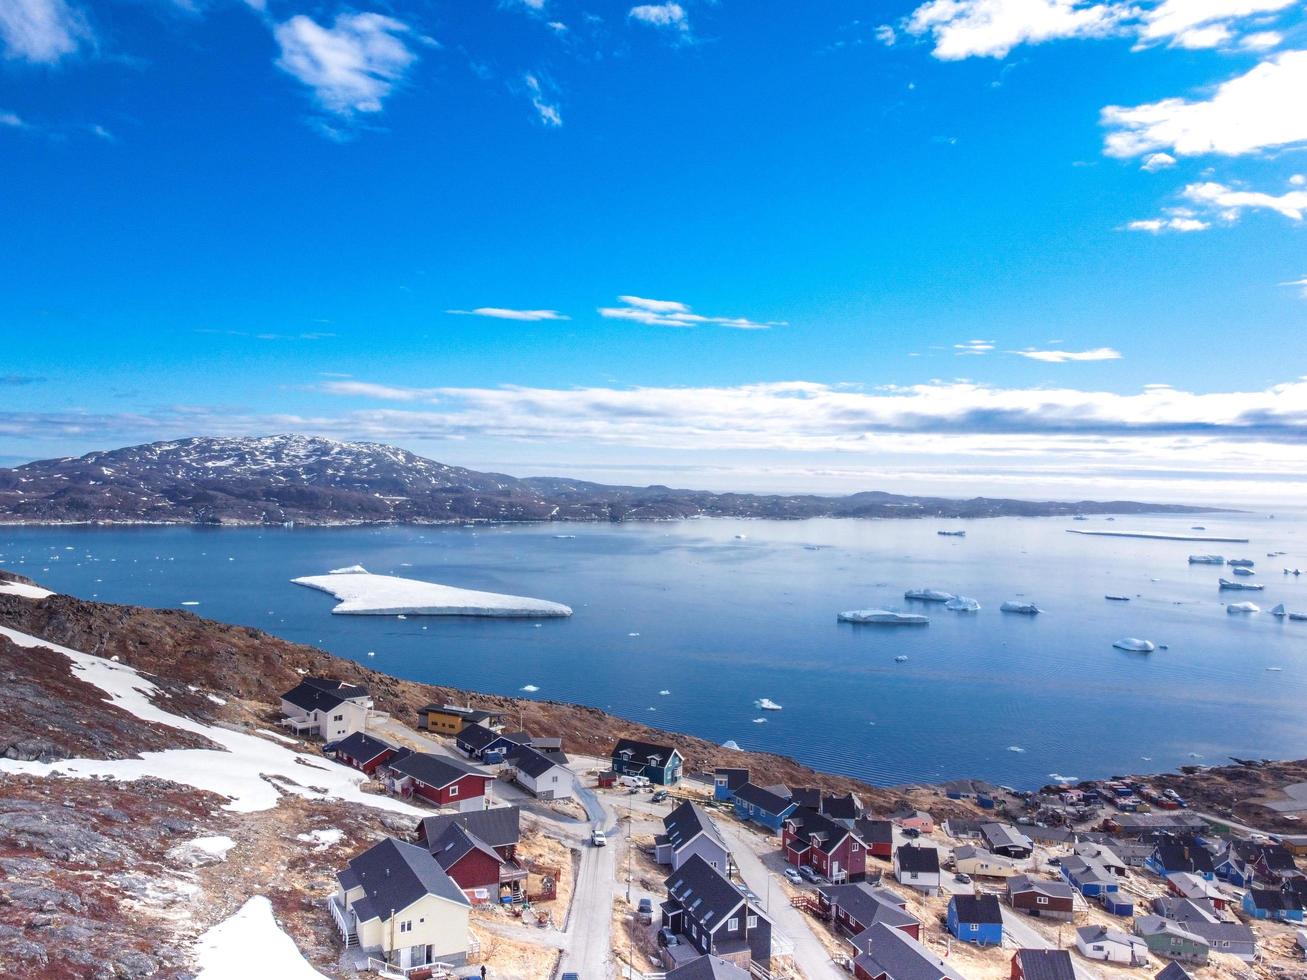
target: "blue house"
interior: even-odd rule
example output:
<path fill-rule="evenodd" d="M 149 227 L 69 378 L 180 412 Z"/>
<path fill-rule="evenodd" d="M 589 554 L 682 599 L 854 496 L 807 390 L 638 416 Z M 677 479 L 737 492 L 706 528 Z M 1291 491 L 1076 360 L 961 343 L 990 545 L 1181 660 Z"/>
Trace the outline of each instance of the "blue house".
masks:
<path fill-rule="evenodd" d="M 1251 917 L 1262 920 L 1270 920 L 1304 922 L 1304 909 L 1286 892 L 1279 890 L 1251 888 L 1246 893 L 1242 902 L 1242 909 Z"/>
<path fill-rule="evenodd" d="M 744 782 L 734 793 L 734 808 L 736 816 L 741 820 L 755 823 L 777 832 L 781 832 L 783 821 L 798 807 L 793 801 L 749 782 Z"/>
<path fill-rule="evenodd" d="M 1003 924 L 1001 908 L 997 896 L 992 894 L 972 895 L 954 895 L 949 902 L 946 924 L 949 932 L 959 940 L 983 946 L 1001 946 L 1003 939 Z"/>
<path fill-rule="evenodd" d="M 736 768 L 722 767 L 715 770 L 714 779 L 714 799 L 723 802 L 733 802 L 735 791 L 749 780 L 749 770 L 744 768 Z"/>
<path fill-rule="evenodd" d="M 1098 897 L 1099 902 L 1108 913 L 1116 916 L 1128 918 L 1134 916 L 1134 904 L 1127 894 L 1118 891 L 1102 892 Z"/>
<path fill-rule="evenodd" d="M 651 783 L 670 786 L 680 781 L 682 775 L 683 757 L 675 748 L 625 738 L 618 740 L 611 753 L 612 770 L 620 775 L 645 776 Z"/>
<path fill-rule="evenodd" d="M 1254 873 L 1249 863 L 1236 851 L 1234 847 L 1230 846 L 1215 859 L 1214 874 L 1219 878 L 1237 887 L 1247 887 L 1253 881 Z"/>
<path fill-rule="evenodd" d="M 1063 858 L 1060 868 L 1062 876 L 1066 881 L 1088 898 L 1095 898 L 1119 890 L 1119 881 L 1113 874 L 1096 861 L 1077 856 Z"/>
<path fill-rule="evenodd" d="M 1185 872 L 1195 874 L 1209 881 L 1215 880 L 1215 863 L 1210 852 L 1195 842 L 1173 841 L 1157 844 L 1145 863 L 1148 868 L 1164 879 L 1174 872 Z"/>

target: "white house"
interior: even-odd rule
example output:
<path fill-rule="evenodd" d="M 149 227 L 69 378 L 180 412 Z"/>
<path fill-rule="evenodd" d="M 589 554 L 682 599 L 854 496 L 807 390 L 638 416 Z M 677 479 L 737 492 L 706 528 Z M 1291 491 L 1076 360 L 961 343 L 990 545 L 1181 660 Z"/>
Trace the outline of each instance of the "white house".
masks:
<path fill-rule="evenodd" d="M 941 876 L 938 852 L 935 848 L 912 845 L 901 845 L 894 851 L 893 862 L 895 878 L 900 883 L 931 895 L 939 894 L 941 883 Z"/>
<path fill-rule="evenodd" d="M 1146 965 L 1148 961 L 1148 945 L 1140 938 L 1115 929 L 1091 925 L 1077 929 L 1076 948 L 1084 956 L 1090 959 L 1132 967 Z"/>
<path fill-rule="evenodd" d="M 387 838 L 349 861 L 348 866 L 337 874 L 339 889 L 327 903 L 347 948 L 354 947 L 403 970 L 434 964 L 456 967 L 466 963 L 470 904 L 462 889 L 440 866 L 426 848 Z"/>
<path fill-rule="evenodd" d="M 328 678 L 306 677 L 299 685 L 281 695 L 280 705 L 283 716 L 282 724 L 299 734 L 321 736 L 326 742 L 334 742 L 356 732 L 364 731 L 373 703 L 366 688 Z"/>
<path fill-rule="evenodd" d="M 549 800 L 571 799 L 574 795 L 575 777 L 571 771 L 554 758 L 528 746 L 521 746 L 508 756 L 506 763 L 516 782 L 538 799 Z"/>

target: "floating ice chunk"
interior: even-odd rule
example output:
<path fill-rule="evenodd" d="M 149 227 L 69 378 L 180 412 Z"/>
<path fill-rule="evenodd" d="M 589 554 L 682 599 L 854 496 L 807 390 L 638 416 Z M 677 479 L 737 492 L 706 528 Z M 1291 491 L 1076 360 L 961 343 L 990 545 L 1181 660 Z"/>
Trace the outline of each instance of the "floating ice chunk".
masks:
<path fill-rule="evenodd" d="M 736 751 L 740 751 L 740 747 L 735 740 L 732 739 L 722 743 L 722 748 Z"/>
<path fill-rule="evenodd" d="M 764 697 L 754 701 L 754 706 L 762 710 L 769 711 L 778 711 L 782 710 L 782 706 L 768 698 Z"/>
<path fill-rule="evenodd" d="M 182 601 L 179 605 L 190 607 L 192 607 L 200 605 L 200 601 L 190 600 L 188 601 Z"/>
<path fill-rule="evenodd" d="M 1047 776 L 1054 781 L 1060 783 L 1071 783 L 1077 781 L 1078 777 L 1061 775 L 1057 773 L 1051 773 Z"/>
<path fill-rule="evenodd" d="M 1012 745 L 1007 747 L 1007 751 L 1015 753 L 1025 753 L 1026 751 L 1024 748 L 1016 745 Z"/>
<path fill-rule="evenodd" d="M 1232 614 L 1255 613 L 1260 612 L 1260 608 L 1255 603 L 1249 602 L 1229 603 L 1226 608 L 1228 613 Z"/>
<path fill-rule="evenodd" d="M 531 693 L 539 691 L 540 689 L 537 685 L 531 684 L 527 684 L 520 689 L 525 692 Z"/>
<path fill-rule="evenodd" d="M 1270 614 L 1277 617 L 1284 617 L 1288 614 L 1283 603 L 1279 603 L 1270 610 Z"/>
<path fill-rule="evenodd" d="M 945 608 L 952 611 L 965 612 L 975 612 L 981 610 L 981 604 L 975 599 L 956 594 L 945 602 Z"/>
<path fill-rule="evenodd" d="M 628 632 L 628 637 L 632 637 L 632 638 L 641 636 L 639 632 L 630 632 L 629 634 Z"/>
<path fill-rule="evenodd" d="M 862 609 L 842 612 L 838 614 L 837 621 L 855 624 L 905 625 L 925 625 L 929 623 L 929 617 L 918 614 L 902 613 L 894 611 L 881 609 Z"/>
<path fill-rule="evenodd" d="M 1220 555 L 1190 555 L 1187 561 L 1191 564 L 1201 564 L 1224 565 L 1225 561 L 1224 557 Z"/>
<path fill-rule="evenodd" d="M 1219 590 L 1252 591 L 1261 591 L 1265 588 L 1263 584 L 1231 581 L 1224 578 L 1219 578 Z"/>
<path fill-rule="evenodd" d="M 1149 640 L 1131 637 L 1127 637 L 1116 641 L 1113 645 L 1114 647 L 1125 651 L 1150 653 L 1156 649 L 1156 644 Z"/>
<path fill-rule="evenodd" d="M 335 614 L 380 615 L 408 614 L 413 615 L 496 617 L 566 617 L 573 613 L 568 606 L 545 600 L 465 589 L 410 579 L 369 573 L 359 565 L 318 576 L 310 576 L 293 579 L 292 583 L 332 594 L 341 602 L 331 610 Z"/>
<path fill-rule="evenodd" d="M 557 534 L 553 536 L 555 539 L 564 540 L 575 539 L 577 535 L 573 534 Z"/>
<path fill-rule="evenodd" d="M 765 724 L 768 720 L 764 717 L 754 718 L 753 721 L 754 724 Z"/>
<path fill-rule="evenodd" d="M 663 689 L 657 693 L 661 696 L 668 696 L 671 694 L 670 690 Z"/>
<path fill-rule="evenodd" d="M 1269 672 L 1281 672 L 1282 668 L 1278 666 L 1269 666 L 1264 669 Z"/>
<path fill-rule="evenodd" d="M 920 601 L 944 603 L 953 598 L 953 594 L 939 590 L 933 589 L 910 589 L 904 592 L 904 599 Z"/>
<path fill-rule="evenodd" d="M 907 662 L 909 658 L 907 655 L 899 655 L 894 658 L 896 663 L 900 663 Z"/>
<path fill-rule="evenodd" d="M 1011 600 L 1003 602 L 1000 608 L 1002 612 L 1030 615 L 1040 614 L 1041 610 L 1033 603 Z"/>

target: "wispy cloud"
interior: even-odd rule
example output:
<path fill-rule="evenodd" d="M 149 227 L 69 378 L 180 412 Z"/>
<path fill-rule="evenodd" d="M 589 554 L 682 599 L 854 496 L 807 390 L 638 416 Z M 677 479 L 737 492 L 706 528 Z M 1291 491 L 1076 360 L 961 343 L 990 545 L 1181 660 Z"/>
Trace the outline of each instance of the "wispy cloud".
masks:
<path fill-rule="evenodd" d="M 394 18 L 374 13 L 342 14 L 336 17 L 331 27 L 324 27 L 306 15 L 297 15 L 273 28 L 281 53 L 276 65 L 311 89 L 318 104 L 329 112 L 345 117 L 360 113 L 381 112 L 383 102 L 417 58 L 404 39 L 412 33 L 408 25 Z"/>
<path fill-rule="evenodd" d="M 1277 195 L 1261 192 L 1236 189 L 1216 182 L 1193 183 L 1185 187 L 1182 194 L 1186 199 L 1199 205 L 1218 210 L 1225 219 L 1230 221 L 1237 220 L 1245 210 L 1271 210 L 1295 222 L 1301 221 L 1307 208 L 1307 190 L 1294 190 Z"/>
<path fill-rule="evenodd" d="M 27 375 L 11 374 L 0 375 L 0 387 L 23 387 L 44 382 L 45 377 Z"/>
<path fill-rule="evenodd" d="M 547 309 L 519 309 L 488 307 L 480 307 L 471 310 L 451 309 L 445 311 L 447 314 L 473 316 L 519 321 L 569 321 L 570 317 L 555 310 Z"/>
<path fill-rule="evenodd" d="M 6 59 L 38 64 L 54 64 L 94 41 L 90 27 L 81 11 L 62 0 L 1 0 L 0 5 L 0 46 Z"/>
<path fill-rule="evenodd" d="M 1229 42 L 1236 32 L 1235 23 L 1250 16 L 1279 12 L 1293 5 L 1298 0 L 1163 0 L 1158 5 L 1143 11 L 1140 32 L 1141 44 L 1165 40 L 1179 47 L 1194 49 L 1219 47 Z"/>
<path fill-rule="evenodd" d="M 604 318 L 626 320 L 654 326 L 666 326 L 683 328 L 709 324 L 744 330 L 757 330 L 786 325 L 778 321 L 762 322 L 736 316 L 708 316 L 694 313 L 689 305 L 682 302 L 650 299 L 629 295 L 618 296 L 623 307 L 602 307 L 598 311 Z"/>
<path fill-rule="evenodd" d="M 633 20 L 657 28 L 669 30 L 682 34 L 688 34 L 690 27 L 688 17 L 683 7 L 679 3 L 667 2 L 659 4 L 644 4 L 631 7 L 628 16 Z"/>
<path fill-rule="evenodd" d="M 1147 156 L 1141 165 L 1141 169 L 1147 172 L 1153 173 L 1174 167 L 1177 163 L 1176 158 L 1169 154 L 1164 152 L 1155 152 Z"/>
<path fill-rule="evenodd" d="M 314 390 L 333 395 L 369 398 L 388 401 L 412 402 L 434 400 L 442 392 L 438 388 L 414 388 L 351 380 L 331 380 L 312 386 Z"/>
<path fill-rule="evenodd" d="M 913 11 L 905 23 L 906 31 L 917 36 L 929 35 L 934 41 L 933 55 L 942 60 L 956 60 L 979 56 L 1001 58 L 1020 44 L 1034 44 L 1060 39 L 1103 36 L 1114 30 L 1125 13 L 1124 8 L 1112 3 L 1085 3 L 1078 0 L 931 0 Z"/>
<path fill-rule="evenodd" d="M 975 339 L 955 344 L 953 346 L 956 356 L 982 356 L 989 353 L 995 349 L 995 343 L 990 340 Z"/>
<path fill-rule="evenodd" d="M 1307 300 L 1307 277 L 1297 280 L 1281 283 L 1280 286 L 1293 287 L 1299 289 L 1303 298 Z"/>
<path fill-rule="evenodd" d="M 19 115 L 13 112 L 0 110 L 0 126 L 5 127 L 19 129 L 26 128 L 27 125 Z"/>
<path fill-rule="evenodd" d="M 1057 364 L 1075 362 L 1092 362 L 1117 360 L 1122 358 L 1122 354 L 1114 348 L 1100 347 L 1081 351 L 1054 349 L 1041 350 L 1029 348 L 1010 352 L 1025 358 L 1041 362 Z"/>
<path fill-rule="evenodd" d="M 1179 214 L 1171 214 L 1163 217 L 1133 220 L 1127 223 L 1123 228 L 1128 231 L 1145 232 L 1152 234 L 1160 234 L 1167 232 L 1190 233 L 1204 231 L 1211 227 L 1209 222 L 1190 216 Z"/>
<path fill-rule="evenodd" d="M 563 126 L 563 122 L 559 106 L 545 97 L 544 86 L 539 76 L 529 73 L 522 77 L 532 105 L 540 122 L 547 127 L 555 128 Z"/>

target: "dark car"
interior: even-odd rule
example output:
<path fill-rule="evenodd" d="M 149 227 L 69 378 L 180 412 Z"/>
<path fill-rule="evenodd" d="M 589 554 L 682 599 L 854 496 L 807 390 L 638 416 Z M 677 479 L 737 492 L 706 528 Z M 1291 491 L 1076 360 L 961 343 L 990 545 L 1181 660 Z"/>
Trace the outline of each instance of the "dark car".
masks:
<path fill-rule="evenodd" d="M 920 835 L 920 831 L 915 828 L 904 828 L 902 831 L 903 836 L 910 839 L 917 839 Z"/>
<path fill-rule="evenodd" d="M 668 798 L 669 794 L 666 790 L 659 790 L 654 793 L 651 798 L 651 802 L 656 803 L 660 803 Z"/>
<path fill-rule="evenodd" d="M 678 946 L 680 943 L 679 937 L 667 927 L 663 927 L 659 929 L 657 936 L 657 941 L 659 945 L 666 947 Z"/>
<path fill-rule="evenodd" d="M 645 914 L 652 914 L 652 902 L 650 898 L 646 897 L 640 899 L 638 903 L 638 912 Z"/>

